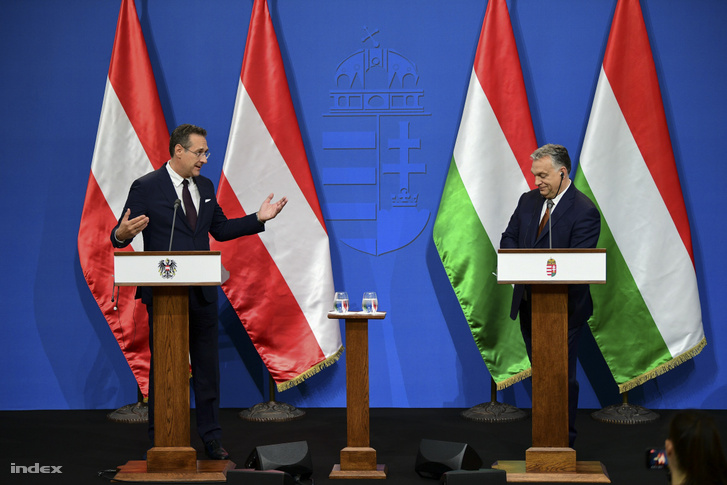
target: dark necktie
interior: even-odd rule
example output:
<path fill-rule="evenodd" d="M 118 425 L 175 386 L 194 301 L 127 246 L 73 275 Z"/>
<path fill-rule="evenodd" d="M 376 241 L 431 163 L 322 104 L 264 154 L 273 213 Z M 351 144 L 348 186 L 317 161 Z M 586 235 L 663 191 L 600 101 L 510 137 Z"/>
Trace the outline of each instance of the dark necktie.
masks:
<path fill-rule="evenodd" d="M 185 209 L 186 216 L 189 223 L 193 231 L 196 229 L 197 214 L 191 195 L 188 185 L 189 185 L 189 181 L 185 179 L 182 181 L 183 186 L 182 197 Z"/>
<path fill-rule="evenodd" d="M 538 228 L 537 236 L 540 237 L 539 236 L 550 218 L 551 208 L 554 204 L 552 200 L 549 198 L 546 202 L 546 210 Z"/>

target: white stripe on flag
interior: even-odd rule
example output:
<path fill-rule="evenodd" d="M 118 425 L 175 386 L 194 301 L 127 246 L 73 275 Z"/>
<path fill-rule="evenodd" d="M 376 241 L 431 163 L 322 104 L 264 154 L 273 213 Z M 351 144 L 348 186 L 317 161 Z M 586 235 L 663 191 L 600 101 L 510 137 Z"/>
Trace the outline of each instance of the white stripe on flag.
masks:
<path fill-rule="evenodd" d="M 472 201 L 474 208 L 494 247 L 498 247 L 501 234 L 506 227 L 510 216 L 521 195 L 529 190 L 528 185 L 491 106 L 473 68 L 461 122 L 454 150 L 454 158 L 463 183 Z"/>
<path fill-rule="evenodd" d="M 581 155 L 581 166 L 588 182 L 649 310 L 672 355 L 676 356 L 692 348 L 695 342 L 691 336 L 682 332 L 685 327 L 702 320 L 698 305 L 674 305 L 678 301 L 698 301 L 695 271 L 688 253 L 638 148 L 602 68 Z M 629 200 L 623 200 L 623 194 L 628 194 Z"/>
<path fill-rule="evenodd" d="M 331 266 L 324 263 L 331 260 L 328 244 L 321 244 L 327 235 L 286 164 L 244 86 L 240 80 L 223 172 L 246 214 L 255 213 L 263 201 L 275 186 L 276 200 L 285 195 L 288 199 L 287 207 L 277 216 L 274 231 L 260 233 L 261 240 L 272 257 L 304 314 L 324 354 L 329 357 L 340 349 L 339 332 L 330 332 L 330 322 L 326 316 L 331 306 L 333 291 Z M 242 160 L 231 160 L 232 156 L 246 158 Z"/>
<path fill-rule="evenodd" d="M 128 189 L 137 178 L 153 170 L 153 167 L 130 121 L 119 100 L 109 79 L 107 78 L 104 97 L 92 162 L 91 169 L 92 173 L 116 219 L 120 218 L 128 193 Z M 139 235 L 130 243 L 135 251 L 143 251 L 143 238 Z"/>
<path fill-rule="evenodd" d="M 152 166 L 134 129 L 118 98 L 110 81 L 107 79 L 97 138 L 92 163 L 92 171 L 99 186 L 117 219 L 121 216 L 121 212 L 128 193 L 128 189 L 137 178 L 153 170 Z"/>

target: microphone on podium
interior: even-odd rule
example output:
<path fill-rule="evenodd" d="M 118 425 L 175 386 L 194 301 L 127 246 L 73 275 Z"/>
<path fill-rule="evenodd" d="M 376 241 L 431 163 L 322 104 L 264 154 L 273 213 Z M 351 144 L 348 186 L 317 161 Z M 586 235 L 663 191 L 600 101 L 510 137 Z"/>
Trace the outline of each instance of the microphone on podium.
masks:
<path fill-rule="evenodd" d="M 171 251 L 172 249 L 172 244 L 175 225 L 176 219 L 176 214 L 178 209 L 181 204 L 181 199 L 177 198 L 174 203 L 174 210 L 172 222 L 170 235 L 169 248 L 168 250 Z"/>
<path fill-rule="evenodd" d="M 550 213 L 550 217 L 548 219 L 549 245 L 549 249 L 552 249 L 552 210 L 554 206 L 554 203 L 552 199 L 547 199 L 546 204 Z"/>
<path fill-rule="evenodd" d="M 547 199 L 546 202 L 550 216 L 548 220 L 549 249 L 552 249 L 552 212 L 554 205 L 553 199 Z M 565 173 L 562 171 L 560 171 L 560 180 L 559 185 L 554 198 L 559 194 L 561 188 Z"/>

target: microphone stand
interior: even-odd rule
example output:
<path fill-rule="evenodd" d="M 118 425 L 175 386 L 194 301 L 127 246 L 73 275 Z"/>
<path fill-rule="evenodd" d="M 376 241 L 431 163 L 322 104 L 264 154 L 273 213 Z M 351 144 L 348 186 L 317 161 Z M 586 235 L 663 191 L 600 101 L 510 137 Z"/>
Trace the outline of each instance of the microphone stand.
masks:
<path fill-rule="evenodd" d="M 550 217 L 548 218 L 549 234 L 549 249 L 552 249 L 552 213 L 554 205 L 554 203 L 552 199 L 547 199 L 546 204 L 550 213 Z"/>
<path fill-rule="evenodd" d="M 554 198 L 559 194 L 562 183 L 564 176 L 564 172 L 559 172 L 561 173 L 561 177 L 559 185 L 555 195 L 552 199 L 547 199 L 546 204 L 550 213 L 550 217 L 548 218 L 549 242 L 549 249 L 552 249 L 552 213 L 554 205 Z"/>
<path fill-rule="evenodd" d="M 175 225 L 176 219 L 176 214 L 179 207 L 181 203 L 181 200 L 177 198 L 174 203 L 174 210 L 172 223 L 170 237 L 169 247 L 168 251 L 172 251 L 172 244 Z"/>

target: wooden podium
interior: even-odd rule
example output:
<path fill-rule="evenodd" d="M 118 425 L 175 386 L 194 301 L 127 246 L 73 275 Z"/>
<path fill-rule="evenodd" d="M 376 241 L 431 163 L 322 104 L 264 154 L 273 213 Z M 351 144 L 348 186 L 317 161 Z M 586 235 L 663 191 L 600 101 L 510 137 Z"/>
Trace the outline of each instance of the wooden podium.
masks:
<path fill-rule="evenodd" d="M 345 319 L 346 349 L 347 413 L 347 446 L 340 451 L 340 464 L 336 464 L 329 475 L 330 479 L 385 479 L 387 475 L 387 467 L 377 463 L 376 450 L 370 446 L 369 416 L 368 335 L 368 319 L 385 319 L 386 312 L 376 312 L 372 313 L 358 312 L 337 313 L 332 312 L 327 315 L 329 319 Z"/>
<path fill-rule="evenodd" d="M 598 461 L 577 462 L 575 450 L 569 447 L 568 392 L 568 284 L 604 284 L 606 280 L 606 249 L 499 249 L 497 275 L 499 284 L 531 284 L 532 306 L 532 446 L 526 451 L 526 461 L 498 461 L 492 467 L 506 470 L 508 482 L 566 482 L 611 483 L 604 466 Z"/>
<path fill-rule="evenodd" d="M 134 482 L 175 482 L 226 481 L 226 471 L 236 467 L 230 460 L 197 460 L 195 449 L 190 446 L 189 355 L 189 286 L 221 286 L 221 256 L 219 251 L 153 252 L 139 252 L 117 251 L 114 256 L 114 278 L 116 286 L 153 286 L 153 351 L 155 406 L 154 421 L 154 447 L 148 450 L 146 460 L 130 461 L 119 467 L 115 479 Z"/>

